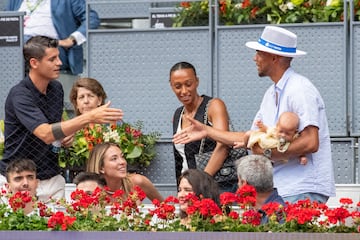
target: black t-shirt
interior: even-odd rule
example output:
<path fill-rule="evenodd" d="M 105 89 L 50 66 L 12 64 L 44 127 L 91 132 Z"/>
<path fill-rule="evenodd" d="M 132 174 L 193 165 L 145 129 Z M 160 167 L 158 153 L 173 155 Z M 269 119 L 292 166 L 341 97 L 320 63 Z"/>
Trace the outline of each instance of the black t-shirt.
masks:
<path fill-rule="evenodd" d="M 0 161 L 0 169 L 2 174 L 4 174 L 7 163 L 12 160 L 18 158 L 27 158 L 31 159 L 36 163 L 37 167 L 38 178 L 42 180 L 50 178 L 60 173 L 60 169 L 58 165 L 58 155 L 51 151 L 51 145 L 45 143 L 34 135 L 33 132 L 38 126 L 44 123 L 50 123 L 60 122 L 63 109 L 63 89 L 61 83 L 56 80 L 51 81 L 48 85 L 46 95 L 42 94 L 34 85 L 30 78 L 27 77 L 12 88 L 7 97 L 5 104 L 5 149 L 2 161 Z"/>

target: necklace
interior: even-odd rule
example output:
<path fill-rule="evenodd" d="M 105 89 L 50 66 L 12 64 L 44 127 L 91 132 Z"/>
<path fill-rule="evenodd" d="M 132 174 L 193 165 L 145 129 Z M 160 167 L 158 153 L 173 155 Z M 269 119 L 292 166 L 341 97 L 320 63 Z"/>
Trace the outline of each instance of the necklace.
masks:
<path fill-rule="evenodd" d="M 105 192 L 110 195 L 112 195 L 116 192 L 114 191 L 106 190 Z"/>
<path fill-rule="evenodd" d="M 122 186 L 124 185 L 120 186 L 117 190 L 113 191 L 109 189 L 106 189 L 105 192 L 110 195 L 112 195 L 118 190 L 124 190 L 124 186 Z"/>
<path fill-rule="evenodd" d="M 26 0 L 26 6 L 29 11 L 29 15 L 33 15 L 32 14 L 39 6 L 42 2 L 44 0 L 38 0 L 32 5 L 30 2 L 30 0 Z"/>

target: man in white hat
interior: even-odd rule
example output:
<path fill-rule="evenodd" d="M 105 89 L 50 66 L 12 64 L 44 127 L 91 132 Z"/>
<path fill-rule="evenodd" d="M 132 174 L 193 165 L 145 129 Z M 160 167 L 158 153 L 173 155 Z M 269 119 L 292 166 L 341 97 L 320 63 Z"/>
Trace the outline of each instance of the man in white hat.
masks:
<path fill-rule="evenodd" d="M 252 131 L 256 128 L 256 121 L 261 120 L 265 125 L 274 126 L 282 112 L 295 112 L 300 118 L 299 128 L 300 136 L 292 142 L 287 150 L 281 153 L 274 149 L 261 149 L 257 144 L 251 149 L 254 154 L 263 154 L 273 162 L 274 170 L 274 183 L 283 199 L 290 202 L 296 202 L 302 198 L 325 203 L 330 196 L 335 196 L 335 184 L 331 154 L 331 146 L 324 101 L 315 86 L 306 78 L 295 72 L 291 67 L 291 62 L 294 57 L 305 55 L 307 53 L 297 49 L 297 36 L 286 29 L 274 26 L 266 26 L 258 42 L 247 42 L 245 46 L 257 50 L 254 59 L 260 77 L 268 76 L 274 83 L 265 92 L 262 102 L 253 122 Z M 193 141 L 207 136 L 217 141 L 232 145 L 242 139 L 245 147 L 247 139 L 244 132 L 227 132 L 207 127 L 191 119 L 192 126 L 175 135 L 173 141 L 177 143 L 184 143 Z M 307 156 L 309 162 L 305 165 L 299 165 L 299 158 L 302 154 Z M 284 164 L 280 163 L 279 159 L 289 159 L 288 163 Z"/>

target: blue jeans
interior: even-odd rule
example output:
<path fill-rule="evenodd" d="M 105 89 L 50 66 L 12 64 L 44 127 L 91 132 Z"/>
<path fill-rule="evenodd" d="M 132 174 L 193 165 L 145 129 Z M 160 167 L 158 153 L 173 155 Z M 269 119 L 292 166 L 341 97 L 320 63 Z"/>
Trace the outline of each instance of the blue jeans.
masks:
<path fill-rule="evenodd" d="M 310 199 L 311 202 L 316 201 L 319 203 L 326 203 L 329 198 L 329 197 L 318 193 L 314 193 L 308 192 L 310 193 L 304 193 L 296 195 L 285 197 L 283 197 L 283 199 L 285 202 L 287 201 L 291 203 L 295 203 L 299 200 L 303 200 Z"/>

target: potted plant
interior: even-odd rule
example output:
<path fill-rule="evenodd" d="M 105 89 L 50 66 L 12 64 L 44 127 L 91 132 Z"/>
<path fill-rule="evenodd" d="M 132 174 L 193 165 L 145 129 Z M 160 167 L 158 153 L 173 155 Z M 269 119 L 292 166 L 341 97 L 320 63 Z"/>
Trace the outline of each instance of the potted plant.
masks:
<path fill-rule="evenodd" d="M 342 0 L 281 0 L 277 1 L 269 0 L 218 0 L 219 25 L 226 25 L 253 24 L 270 24 L 293 23 L 330 22 L 339 22 L 344 20 L 344 5 Z M 208 25 L 209 6 L 209 1 L 206 0 L 198 2 L 181 2 L 177 7 L 178 10 L 177 15 L 174 19 L 174 27 L 191 26 L 201 26 Z M 355 7 L 359 8 L 358 4 L 355 0 Z"/>
<path fill-rule="evenodd" d="M 143 121 L 138 121 L 134 124 L 123 122 L 115 124 L 91 124 L 79 131 L 75 134 L 73 143 L 71 147 L 61 149 L 59 155 L 59 164 L 62 168 L 67 169 L 71 168 L 76 171 L 82 171 L 89 156 L 90 152 L 96 144 L 107 142 L 113 142 L 119 145 L 127 161 L 129 170 L 133 166 L 140 168 L 149 166 L 156 154 L 155 147 L 156 141 L 160 138 L 160 133 L 156 132 L 152 132 L 148 134 L 144 134 L 142 131 L 143 125 Z"/>
<path fill-rule="evenodd" d="M 220 195 L 220 207 L 211 199 L 203 198 L 190 194 L 187 197 L 188 204 L 187 213 L 191 221 L 182 225 L 176 206 L 179 202 L 176 197 L 170 196 L 162 202 L 154 200 L 151 207 L 146 209 L 136 203 L 146 197 L 143 191 L 138 186 L 124 199 L 124 190 L 119 190 L 112 194 L 111 201 L 106 187 L 102 189 L 98 188 L 90 195 L 80 190 L 75 190 L 71 195 L 71 201 L 59 201 L 47 206 L 33 198 L 26 192 L 19 192 L 15 194 L 6 194 L 0 192 L 0 230 L 38 230 L 73 231 L 113 231 L 132 232 L 135 239 L 137 235 L 133 232 L 142 231 L 160 232 L 164 231 L 175 232 L 255 232 L 266 234 L 273 234 L 261 239 L 275 238 L 275 233 L 328 233 L 326 236 L 330 237 L 330 233 L 352 233 L 356 240 L 360 235 L 360 203 L 354 204 L 350 198 L 340 198 L 340 207 L 330 208 L 323 204 L 306 200 L 301 200 L 295 203 L 284 206 L 277 203 L 269 203 L 262 206 L 260 211 L 254 208 L 256 200 L 256 191 L 251 185 L 244 185 L 235 194 L 227 192 Z M 34 205 L 33 214 L 28 215 L 24 214 L 24 206 L 32 201 Z M 301 239 L 314 239 L 315 235 L 302 235 Z M 267 216 L 268 222 L 260 224 L 262 216 Z M 1 201 L 4 197 L 9 204 Z M 34 232 L 34 234 L 41 234 L 41 232 Z"/>

